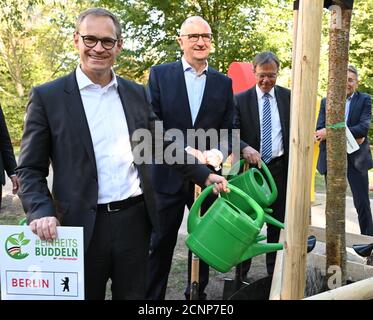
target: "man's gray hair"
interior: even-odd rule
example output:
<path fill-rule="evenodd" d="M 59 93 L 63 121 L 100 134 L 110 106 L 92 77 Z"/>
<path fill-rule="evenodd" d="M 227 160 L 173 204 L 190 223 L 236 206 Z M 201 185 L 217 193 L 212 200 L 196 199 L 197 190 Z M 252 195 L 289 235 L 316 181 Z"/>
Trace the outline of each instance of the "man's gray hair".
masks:
<path fill-rule="evenodd" d="M 81 24 L 86 17 L 90 15 L 107 17 L 111 18 L 114 24 L 116 32 L 117 39 L 121 39 L 122 31 L 120 23 L 117 17 L 112 13 L 106 9 L 102 8 L 91 8 L 82 12 L 79 16 L 76 22 L 75 29 L 77 33 Z"/>
<path fill-rule="evenodd" d="M 276 55 L 272 52 L 270 51 L 266 51 L 256 55 L 253 60 L 253 68 L 255 72 L 257 66 L 259 65 L 260 66 L 266 64 L 268 64 L 273 62 L 276 64 L 278 71 L 280 67 L 280 62 Z"/>
<path fill-rule="evenodd" d="M 358 75 L 358 72 L 356 68 L 357 67 L 355 67 L 352 65 L 348 65 L 348 71 L 353 73 L 356 75 L 357 81 L 359 77 Z"/>

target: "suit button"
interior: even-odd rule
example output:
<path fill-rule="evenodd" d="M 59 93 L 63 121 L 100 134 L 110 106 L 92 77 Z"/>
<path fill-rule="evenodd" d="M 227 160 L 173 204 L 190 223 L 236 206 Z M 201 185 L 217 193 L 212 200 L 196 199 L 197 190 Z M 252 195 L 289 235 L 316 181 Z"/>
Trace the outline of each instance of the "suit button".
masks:
<path fill-rule="evenodd" d="M 96 209 L 95 208 L 91 208 L 90 211 L 90 213 L 96 213 Z"/>

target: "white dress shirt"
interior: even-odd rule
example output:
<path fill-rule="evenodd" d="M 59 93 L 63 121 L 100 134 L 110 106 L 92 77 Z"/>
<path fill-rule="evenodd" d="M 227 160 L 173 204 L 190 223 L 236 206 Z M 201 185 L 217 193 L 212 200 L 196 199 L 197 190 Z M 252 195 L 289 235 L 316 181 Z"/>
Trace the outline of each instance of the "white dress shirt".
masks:
<path fill-rule="evenodd" d="M 79 65 L 76 70 L 76 76 L 89 128 L 94 150 L 96 162 L 98 178 L 98 204 L 103 204 L 121 200 L 141 194 L 140 182 L 137 170 L 134 165 L 129 133 L 126 118 L 117 88 L 118 86 L 115 74 L 112 71 L 112 81 L 104 87 L 94 83 L 85 75 Z"/>
<path fill-rule="evenodd" d="M 277 103 L 275 96 L 274 87 L 268 94 L 270 95 L 269 100 L 271 108 L 271 121 L 272 135 L 271 133 L 272 141 L 272 158 L 278 157 L 284 154 L 283 142 L 280 118 Z M 264 100 L 264 94 L 256 84 L 256 90 L 258 101 L 258 105 L 260 125 L 260 129 L 261 135 L 263 131 L 262 126 L 263 108 Z M 260 149 L 260 154 L 262 151 L 262 143 Z M 262 137 L 260 141 L 263 141 Z"/>

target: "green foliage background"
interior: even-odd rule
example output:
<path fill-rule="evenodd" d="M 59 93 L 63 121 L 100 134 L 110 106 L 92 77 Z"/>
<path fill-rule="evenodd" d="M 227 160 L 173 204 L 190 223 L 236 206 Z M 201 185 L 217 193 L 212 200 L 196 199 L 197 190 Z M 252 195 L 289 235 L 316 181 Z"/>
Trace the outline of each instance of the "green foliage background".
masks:
<path fill-rule="evenodd" d="M 279 56 L 282 64 L 279 83 L 287 87 L 291 86 L 291 66 L 293 11 L 293 1 L 285 0 L 185 0 L 137 0 L 0 0 L 0 103 L 3 108 L 13 142 L 19 144 L 22 132 L 23 122 L 29 92 L 32 86 L 51 80 L 74 69 L 78 61 L 78 56 L 73 46 L 72 36 L 77 15 L 86 8 L 96 6 L 103 6 L 117 14 L 122 22 L 125 47 L 120 56 L 115 67 L 117 73 L 127 78 L 143 83 L 147 82 L 149 68 L 153 65 L 178 59 L 182 56 L 176 40 L 181 23 L 186 17 L 192 15 L 202 15 L 212 26 L 214 50 L 208 63 L 225 74 L 232 61 L 250 61 L 259 51 L 272 50 Z M 355 0 L 350 39 L 350 62 L 360 70 L 360 90 L 373 95 L 373 61 L 372 57 L 373 45 L 372 32 L 373 0 Z M 326 96 L 328 69 L 328 28 L 329 12 L 324 10 L 319 81 L 319 97 Z M 373 130 L 369 140 L 373 141 Z"/>

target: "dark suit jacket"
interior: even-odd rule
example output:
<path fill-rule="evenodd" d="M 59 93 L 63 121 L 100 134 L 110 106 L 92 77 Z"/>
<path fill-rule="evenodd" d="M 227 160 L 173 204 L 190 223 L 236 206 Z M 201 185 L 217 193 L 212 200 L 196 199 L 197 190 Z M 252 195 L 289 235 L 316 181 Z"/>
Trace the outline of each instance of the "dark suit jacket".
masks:
<path fill-rule="evenodd" d="M 362 172 L 365 172 L 373 167 L 372 157 L 371 155 L 368 138 L 368 132 L 371 122 L 371 109 L 372 107 L 371 98 L 368 94 L 357 92 L 355 92 L 350 103 L 349 116 L 348 114 L 347 126 L 355 138 L 360 138 L 365 137 L 364 142 L 360 145 L 360 149 L 353 153 L 347 155 L 348 161 L 348 165 L 353 167 Z M 317 169 L 321 174 L 325 174 L 327 172 L 326 147 L 326 141 L 321 141 L 319 147 L 320 151 L 317 165 Z M 326 116 L 325 112 L 326 106 L 326 98 L 322 99 L 317 124 L 317 130 L 325 128 Z"/>
<path fill-rule="evenodd" d="M 31 91 L 21 148 L 17 173 L 21 185 L 19 196 L 28 215 L 28 222 L 38 218 L 54 215 L 58 217 L 62 225 L 69 226 L 84 226 L 85 247 L 87 248 L 93 229 L 96 216 L 98 193 L 97 171 L 93 146 L 75 74 L 74 72 L 66 76 L 35 88 Z M 151 130 L 154 134 L 154 122 L 157 118 L 152 109 L 144 87 L 118 77 L 118 90 L 126 117 L 130 136 L 137 129 L 142 128 Z M 159 223 L 154 208 L 154 197 L 150 177 L 150 165 L 141 164 L 136 166 L 138 170 L 147 209 L 153 226 L 157 231 Z M 184 174 L 202 186 L 210 171 L 207 167 L 202 165 L 194 166 L 181 165 L 177 168 Z M 53 168 L 53 187 L 51 195 L 48 189 L 46 180 L 50 161 Z M 132 150 L 139 142 L 131 140 Z"/>
<path fill-rule="evenodd" d="M 15 173 L 16 163 L 15 157 L 8 130 L 6 124 L 4 115 L 2 110 L 0 106 L 0 182 L 3 186 L 5 183 L 5 178 L 4 169 L 9 176 Z"/>
<path fill-rule="evenodd" d="M 149 79 L 149 85 L 151 100 L 154 110 L 157 115 L 163 121 L 164 131 L 174 128 L 181 130 L 185 139 L 185 147 L 186 145 L 187 129 L 201 129 L 205 130 L 212 129 L 226 129 L 231 130 L 234 109 L 233 102 L 232 80 L 209 66 L 206 77 L 206 84 L 200 108 L 196 119 L 193 126 L 192 120 L 186 86 L 182 62 L 177 62 L 169 63 L 155 66 L 151 68 Z M 155 165 L 153 172 L 153 179 L 156 191 L 169 194 L 175 194 L 181 189 L 184 181 L 183 177 L 174 169 L 164 165 Z M 228 144 L 228 150 L 224 150 L 219 147 L 224 144 L 219 140 L 220 145 L 211 145 L 208 141 L 205 148 L 199 146 L 197 142 L 195 147 L 202 151 L 214 148 L 221 150 L 226 158 L 230 150 L 230 144 Z"/>
<path fill-rule="evenodd" d="M 256 92 L 256 85 L 246 91 L 240 93 L 235 96 L 236 100 L 236 108 L 235 113 L 234 128 L 240 129 L 241 141 L 241 150 L 248 145 L 259 151 L 261 140 L 260 123 L 258 105 L 258 98 Z M 290 90 L 276 85 L 275 88 L 275 94 L 280 118 L 284 152 L 286 163 L 288 163 L 289 147 L 290 98 Z"/>

